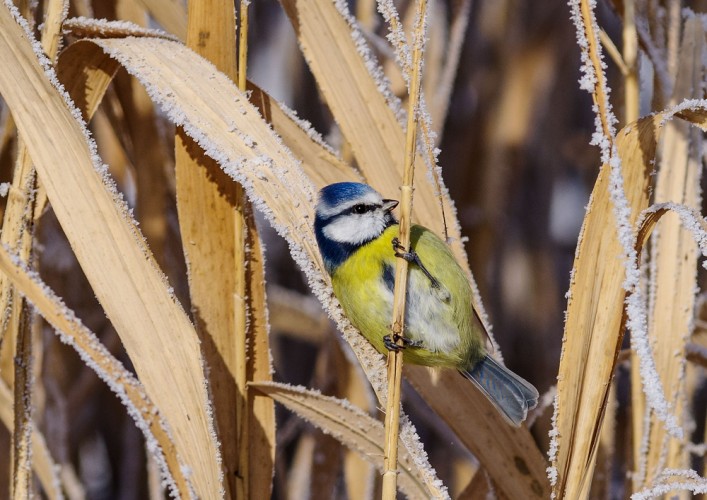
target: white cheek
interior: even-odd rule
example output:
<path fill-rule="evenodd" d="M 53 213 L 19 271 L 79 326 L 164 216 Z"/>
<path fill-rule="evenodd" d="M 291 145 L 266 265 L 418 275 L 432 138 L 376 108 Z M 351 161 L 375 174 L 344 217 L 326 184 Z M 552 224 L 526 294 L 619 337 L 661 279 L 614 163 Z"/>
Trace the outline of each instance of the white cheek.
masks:
<path fill-rule="evenodd" d="M 323 232 L 326 237 L 336 242 L 357 245 L 371 240 L 379 236 L 385 228 L 385 221 L 381 218 L 370 215 L 366 216 L 350 215 L 331 222 L 323 228 Z"/>

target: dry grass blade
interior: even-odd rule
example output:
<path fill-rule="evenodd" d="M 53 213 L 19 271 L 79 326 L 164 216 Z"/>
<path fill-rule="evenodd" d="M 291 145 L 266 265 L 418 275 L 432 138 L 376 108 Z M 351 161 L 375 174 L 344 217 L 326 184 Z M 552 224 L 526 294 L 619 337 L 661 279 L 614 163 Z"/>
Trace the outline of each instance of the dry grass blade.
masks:
<path fill-rule="evenodd" d="M 262 392 L 335 438 L 350 448 L 358 452 L 365 459 L 380 469 L 382 464 L 383 449 L 381 444 L 384 440 L 384 430 L 381 423 L 345 401 L 330 397 L 304 388 L 275 383 L 252 383 L 250 387 Z M 429 483 L 428 479 L 415 464 L 412 456 L 406 452 L 401 442 L 399 460 L 400 465 L 398 483 L 401 491 L 412 498 L 439 498 L 444 496 L 437 485 Z"/>
<path fill-rule="evenodd" d="M 31 327 L 32 315 L 24 300 L 20 300 L 19 313 L 17 325 L 15 349 L 14 390 L 13 398 L 14 420 L 12 436 L 12 483 L 11 494 L 13 498 L 20 499 L 33 497 L 31 440 L 32 434 L 32 363 L 32 340 Z"/>
<path fill-rule="evenodd" d="M 148 443 L 160 446 L 153 451 L 167 469 L 163 472 L 170 475 L 176 486 L 176 493 L 188 498 L 190 489 L 177 456 L 174 444 L 156 408 L 145 393 L 143 386 L 123 366 L 73 314 L 36 275 L 30 272 L 8 253 L 4 248 L 0 248 L 0 271 L 11 280 L 13 285 L 60 334 L 62 341 L 71 345 L 80 355 L 113 390 L 121 399 L 146 436 Z"/>
<path fill-rule="evenodd" d="M 264 257 L 255 226 L 251 219 L 249 226 L 250 258 L 248 280 L 248 309 L 250 313 L 250 320 L 248 348 L 248 357 L 246 369 L 247 379 L 254 381 L 271 381 L 273 376 L 270 347 L 268 311 L 265 296 Z M 274 402 L 268 398 L 247 390 L 248 425 L 247 429 L 249 446 L 245 451 L 248 455 L 248 491 L 270 494 L 272 490 L 272 481 L 276 447 L 276 423 Z"/>
<path fill-rule="evenodd" d="M 691 233 L 682 226 L 677 216 L 664 218 L 659 233 L 653 239 L 651 252 L 655 274 L 651 276 L 654 297 L 649 325 L 649 334 L 656 357 L 656 365 L 664 387 L 678 415 L 683 414 L 688 397 L 686 393 L 685 358 L 675 353 L 684 353 L 693 320 L 698 250 Z M 661 150 L 661 164 L 656 181 L 654 203 L 675 202 L 694 209 L 701 208 L 700 184 L 702 167 L 701 132 L 683 121 L 673 120 L 666 125 Z M 670 438 L 654 415 L 648 431 L 643 425 L 644 413 L 634 414 L 635 435 L 650 431 L 647 457 L 634 455 L 634 463 L 640 465 L 635 484 L 642 479 L 650 485 L 661 468 L 682 469 L 689 468 L 689 458 L 681 440 Z M 697 98 L 702 95 L 704 44 L 704 30 L 702 22 L 696 17 L 685 22 L 677 76 L 674 87 L 673 104 L 687 98 Z M 633 390 L 641 390 L 640 379 L 633 382 Z"/>
<path fill-rule="evenodd" d="M 625 291 L 623 285 L 625 275 L 624 264 L 615 257 L 623 251 L 615 227 L 605 222 L 614 218 L 610 196 L 608 166 L 604 164 L 596 182 L 585 219 L 575 260 L 565 327 L 565 339 L 558 378 L 556 456 L 552 459 L 558 478 L 554 486 L 556 494 L 568 498 L 579 498 L 587 494 L 595 463 L 595 454 L 610 384 L 623 335 Z M 676 109 L 669 112 L 645 118 L 624 128 L 617 137 L 617 147 L 623 169 L 626 195 L 630 205 L 632 224 L 647 205 L 657 138 L 664 123 L 674 115 L 685 116 L 682 110 Z M 694 118 L 700 116 L 693 108 Z"/>
<path fill-rule="evenodd" d="M 179 40 L 176 36 L 164 32 L 159 30 L 146 28 L 122 21 L 114 21 L 98 20 L 90 18 L 72 18 L 64 21 L 62 25 L 63 32 L 79 37 L 92 37 L 109 38 L 133 36 L 142 36 L 164 38 L 174 40 Z"/>
<path fill-rule="evenodd" d="M 270 356 L 269 326 L 265 286 L 264 254 L 251 203 L 240 186 L 240 202 L 237 208 L 243 216 L 243 237 L 237 241 L 243 247 L 238 250 L 248 257 L 241 287 L 246 298 L 244 310 L 248 315 L 249 322 L 243 325 L 243 351 L 239 353 L 242 366 L 237 376 L 238 389 L 244 397 L 238 424 L 241 435 L 239 466 L 241 473 L 247 476 L 244 494 L 246 498 L 254 494 L 271 496 L 276 447 L 274 401 L 248 391 L 247 381 L 271 382 L 273 377 Z M 241 0 L 240 7 L 238 58 L 238 89 L 244 93 L 247 87 L 248 23 L 249 0 Z"/>
<path fill-rule="evenodd" d="M 55 58 L 61 46 L 62 36 L 61 27 L 68 13 L 69 0 L 52 0 L 47 2 L 45 7 L 46 11 L 42 31 L 42 44 L 45 52 L 51 59 Z"/>
<path fill-rule="evenodd" d="M 318 189 L 332 183 L 346 181 L 361 181 L 360 175 L 349 165 L 340 159 L 312 128 L 309 124 L 297 118 L 292 111 L 285 108 L 261 89 L 251 83 L 248 88 L 252 92 L 250 101 L 259 108 L 263 118 L 270 124 L 296 158 L 302 160 L 302 168 Z"/>
<path fill-rule="evenodd" d="M 614 224 L 607 225 L 605 220 L 613 220 L 612 204 L 609 195 L 608 165 L 604 165 L 596 182 L 585 219 L 574 263 L 574 278 L 571 284 L 563 349 L 558 376 L 557 435 L 558 454 L 552 462 L 558 473 L 555 491 L 561 498 L 579 498 L 587 494 L 594 465 L 594 458 L 609 386 L 619 348 L 625 291 L 622 286 L 624 275 L 623 263 L 615 257 L 622 252 Z M 626 193 L 635 215 L 648 206 L 649 169 L 645 168 L 653 159 L 655 148 L 655 122 L 651 119 L 644 119 L 633 125 L 628 133 L 620 134 L 618 146 L 623 162 Z"/>
<path fill-rule="evenodd" d="M 120 66 L 116 61 L 105 56 L 102 50 L 91 43 L 80 41 L 71 45 L 60 54 L 57 64 L 57 75 L 86 121 L 91 119 L 102 100 L 106 90 Z"/>
<path fill-rule="evenodd" d="M 191 468 L 196 492 L 203 496 L 218 495 L 220 490 L 218 454 L 208 416 L 208 403 L 199 348 L 195 333 L 184 312 L 174 300 L 132 220 L 119 206 L 97 170 L 84 131 L 40 66 L 25 32 L 17 24 L 6 6 L 0 9 L 0 58 L 4 67 L 13 69 L 0 74 L 0 91 L 13 112 L 19 130 L 27 139 L 27 146 L 57 216 L 93 289 L 119 334 L 148 393 L 160 408 L 173 433 L 180 455 Z M 179 387 L 179 391 L 163 391 L 166 386 Z"/>

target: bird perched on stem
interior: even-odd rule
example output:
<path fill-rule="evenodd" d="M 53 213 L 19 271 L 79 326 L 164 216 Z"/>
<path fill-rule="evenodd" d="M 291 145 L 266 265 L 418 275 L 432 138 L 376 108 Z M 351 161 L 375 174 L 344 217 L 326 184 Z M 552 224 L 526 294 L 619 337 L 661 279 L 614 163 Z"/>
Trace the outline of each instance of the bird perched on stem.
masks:
<path fill-rule="evenodd" d="M 343 182 L 324 187 L 319 193 L 314 228 L 320 251 L 327 271 L 331 276 L 334 292 L 351 322 L 380 353 L 395 349 L 404 349 L 403 362 L 429 366 L 453 368 L 475 384 L 509 422 L 518 427 L 538 401 L 538 392 L 532 385 L 500 364 L 487 354 L 485 344 L 486 332 L 472 305 L 472 291 L 467 278 L 446 244 L 430 230 L 418 225 L 411 227 L 411 249 L 402 248 L 398 240 L 399 225 L 392 213 L 399 201 L 386 199 L 367 184 Z M 396 258 L 404 258 L 409 261 L 403 346 L 399 346 L 390 335 Z"/>

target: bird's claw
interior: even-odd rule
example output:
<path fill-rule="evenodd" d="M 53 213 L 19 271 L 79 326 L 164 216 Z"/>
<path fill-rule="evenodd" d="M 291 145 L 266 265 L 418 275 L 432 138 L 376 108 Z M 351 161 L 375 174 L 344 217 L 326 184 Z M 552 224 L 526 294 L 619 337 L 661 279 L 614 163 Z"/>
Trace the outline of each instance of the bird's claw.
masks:
<path fill-rule="evenodd" d="M 402 258 L 409 262 L 415 262 L 420 259 L 414 251 L 408 252 L 404 246 L 400 242 L 399 238 L 396 237 L 392 239 L 392 246 L 395 253 L 396 257 Z"/>
<path fill-rule="evenodd" d="M 395 256 L 403 259 L 410 263 L 415 263 L 431 282 L 432 287 L 437 289 L 441 288 L 439 281 L 431 274 L 423 264 L 417 253 L 413 251 L 407 251 L 405 247 L 400 242 L 399 238 L 396 237 L 392 239 L 392 244 Z"/>
<path fill-rule="evenodd" d="M 386 348 L 390 351 L 398 352 L 407 348 L 422 348 L 424 345 L 423 341 L 419 340 L 413 340 L 409 338 L 401 336 L 396 334 L 392 335 L 388 334 L 383 337 L 383 341 Z M 397 341 L 402 341 L 402 345 L 398 344 Z"/>

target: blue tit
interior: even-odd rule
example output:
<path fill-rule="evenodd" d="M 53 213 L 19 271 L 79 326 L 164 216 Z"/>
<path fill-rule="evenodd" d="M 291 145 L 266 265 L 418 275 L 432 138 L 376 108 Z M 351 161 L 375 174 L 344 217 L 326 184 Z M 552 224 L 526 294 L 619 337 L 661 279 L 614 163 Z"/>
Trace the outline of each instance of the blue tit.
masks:
<path fill-rule="evenodd" d="M 532 385 L 497 362 L 487 353 L 485 345 L 486 331 L 472 305 L 472 291 L 468 280 L 446 244 L 430 230 L 418 225 L 411 226 L 410 250 L 402 248 L 398 242 L 399 225 L 392 213 L 399 201 L 385 199 L 371 187 L 362 183 L 345 182 L 327 185 L 319 193 L 314 226 L 315 234 L 325 267 L 331 278 L 334 292 L 351 322 L 380 353 L 400 348 L 390 337 L 396 258 L 402 257 L 409 261 L 405 319 L 404 362 L 436 367 L 454 368 L 476 385 L 511 425 L 519 426 L 537 402 L 539 393 Z"/>

